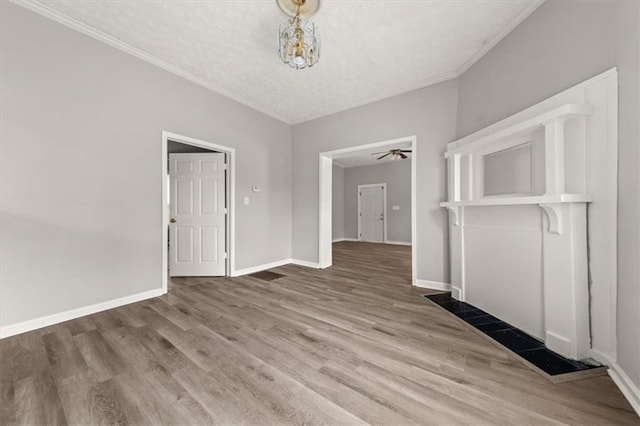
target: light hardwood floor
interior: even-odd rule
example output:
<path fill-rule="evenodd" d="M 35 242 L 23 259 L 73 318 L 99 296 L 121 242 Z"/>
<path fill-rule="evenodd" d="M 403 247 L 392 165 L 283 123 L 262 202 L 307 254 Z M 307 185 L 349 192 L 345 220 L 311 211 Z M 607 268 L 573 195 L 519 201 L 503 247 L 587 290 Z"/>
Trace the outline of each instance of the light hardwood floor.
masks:
<path fill-rule="evenodd" d="M 174 279 L 168 295 L 1 340 L 1 424 L 55 425 L 126 424 L 181 425 L 218 424 L 560 424 L 640 424 L 639 419 L 608 376 L 554 385 L 421 296 L 425 291 L 410 287 L 410 247 L 345 242 L 334 244 L 334 266 L 324 271 L 289 265 L 273 270 L 286 276 L 269 282 L 252 277 Z"/>

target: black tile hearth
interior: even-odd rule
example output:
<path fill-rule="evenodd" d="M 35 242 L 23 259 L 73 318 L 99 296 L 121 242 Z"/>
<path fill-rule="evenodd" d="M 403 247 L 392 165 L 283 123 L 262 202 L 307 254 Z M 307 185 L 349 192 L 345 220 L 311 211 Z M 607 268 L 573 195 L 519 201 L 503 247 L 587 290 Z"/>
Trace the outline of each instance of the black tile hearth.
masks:
<path fill-rule="evenodd" d="M 574 365 L 576 362 L 570 362 L 562 357 L 545 348 L 540 348 L 538 349 L 518 352 L 518 355 L 522 357 L 552 375 L 563 374 L 587 369 L 590 367 L 584 364 L 580 365 Z"/>
<path fill-rule="evenodd" d="M 599 367 L 578 361 L 567 359 L 545 347 L 544 343 L 508 323 L 501 320 L 467 303 L 458 301 L 452 298 L 450 293 L 441 293 L 433 295 L 425 295 L 425 297 L 477 329 L 519 356 L 551 376 L 577 372 Z"/>
<path fill-rule="evenodd" d="M 541 349 L 545 348 L 544 344 L 538 340 L 529 336 L 518 329 L 512 327 L 511 329 L 495 331 L 486 333 L 495 340 L 517 353 L 534 349 Z"/>
<path fill-rule="evenodd" d="M 472 309 L 474 310 L 468 310 L 456 313 L 456 315 L 460 318 L 465 320 L 465 321 L 474 319 L 481 316 L 485 316 L 485 314 L 483 311 L 476 309 Z"/>
<path fill-rule="evenodd" d="M 509 324 L 503 321 L 496 321 L 498 322 L 493 322 L 477 325 L 474 327 L 486 334 L 488 334 L 492 332 L 501 330 L 512 329 L 513 327 Z"/>
<path fill-rule="evenodd" d="M 487 314 L 483 312 L 483 314 L 470 319 L 467 321 L 465 321 L 472 325 L 477 326 L 487 324 L 500 322 L 501 321 L 497 318 L 491 315 Z"/>
<path fill-rule="evenodd" d="M 463 312 L 465 311 L 475 309 L 466 304 L 456 301 L 448 301 L 450 302 L 446 302 L 440 303 L 440 305 L 449 311 L 453 313 Z"/>

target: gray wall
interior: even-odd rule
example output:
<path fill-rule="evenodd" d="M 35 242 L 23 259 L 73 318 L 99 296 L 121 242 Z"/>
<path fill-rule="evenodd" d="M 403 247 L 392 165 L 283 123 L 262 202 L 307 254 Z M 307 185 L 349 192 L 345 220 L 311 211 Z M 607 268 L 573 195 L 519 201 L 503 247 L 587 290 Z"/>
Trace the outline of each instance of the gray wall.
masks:
<path fill-rule="evenodd" d="M 164 176 L 161 166 L 161 132 L 165 130 L 235 148 L 237 155 L 236 242 L 237 268 L 245 268 L 291 257 L 291 128 L 287 125 L 8 2 L 1 2 L 1 30 L 0 198 L 1 212 L 0 323 L 4 326 L 160 288 L 161 282 L 161 186 Z M 242 205 L 242 197 L 251 195 L 251 205 Z M 261 185 L 262 192 L 251 193 L 251 185 Z"/>
<path fill-rule="evenodd" d="M 396 161 L 358 167 L 352 167 L 345 169 L 344 208 L 345 216 L 344 220 L 346 238 L 357 239 L 358 199 L 357 189 L 358 185 L 381 183 L 387 183 L 387 208 L 385 215 L 387 222 L 387 241 L 411 243 L 411 161 L 408 159 L 404 161 Z M 399 212 L 391 210 L 394 205 L 400 206 Z"/>
<path fill-rule="evenodd" d="M 640 106 L 640 2 L 573 2 L 547 1 L 460 78 L 457 135 L 462 136 L 508 116 L 614 66 L 618 66 L 619 78 L 619 192 L 618 217 L 618 362 L 635 384 L 640 386 L 640 272 L 640 229 L 637 224 L 640 217 L 640 133 L 639 128 Z"/>
<path fill-rule="evenodd" d="M 294 258 L 312 262 L 318 262 L 318 221 L 319 153 L 336 149 L 398 138 L 404 136 L 417 135 L 418 150 L 414 153 L 417 163 L 417 240 L 416 244 L 418 265 L 417 278 L 448 283 L 447 211 L 439 207 L 439 202 L 445 199 L 445 170 L 443 156 L 447 142 L 454 140 L 457 103 L 457 81 L 453 80 L 293 126 L 293 236 L 292 249 Z"/>
<path fill-rule="evenodd" d="M 333 165 L 332 180 L 332 237 L 333 241 L 345 238 L 345 188 L 345 169 L 339 166 Z"/>

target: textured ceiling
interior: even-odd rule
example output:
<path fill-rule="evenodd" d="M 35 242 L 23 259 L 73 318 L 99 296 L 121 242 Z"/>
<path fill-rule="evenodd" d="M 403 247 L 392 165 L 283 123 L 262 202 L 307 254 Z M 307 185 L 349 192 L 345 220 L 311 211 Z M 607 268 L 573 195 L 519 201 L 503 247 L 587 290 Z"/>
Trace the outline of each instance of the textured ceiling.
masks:
<path fill-rule="evenodd" d="M 319 12 L 311 19 L 317 24 L 322 46 L 320 62 L 312 68 L 297 71 L 281 63 L 276 54 L 276 36 L 278 25 L 286 19 L 274 0 L 122 1 L 109 0 L 53 1 L 32 1 L 16 0 L 15 2 L 161 66 L 213 90 L 288 123 L 297 123 L 347 109 L 455 77 L 465 70 L 535 9 L 541 0 L 323 0 Z"/>

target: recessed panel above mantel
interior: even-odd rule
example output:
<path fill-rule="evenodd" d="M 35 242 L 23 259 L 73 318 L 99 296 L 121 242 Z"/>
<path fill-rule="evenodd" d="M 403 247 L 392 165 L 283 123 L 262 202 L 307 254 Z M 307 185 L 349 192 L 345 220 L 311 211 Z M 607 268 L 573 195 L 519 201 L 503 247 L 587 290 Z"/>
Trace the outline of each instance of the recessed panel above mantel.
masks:
<path fill-rule="evenodd" d="M 482 159 L 483 191 L 484 196 L 529 195 L 534 193 L 534 181 L 533 174 L 535 165 L 533 161 L 533 143 L 530 141 L 514 147 L 484 155 Z"/>

